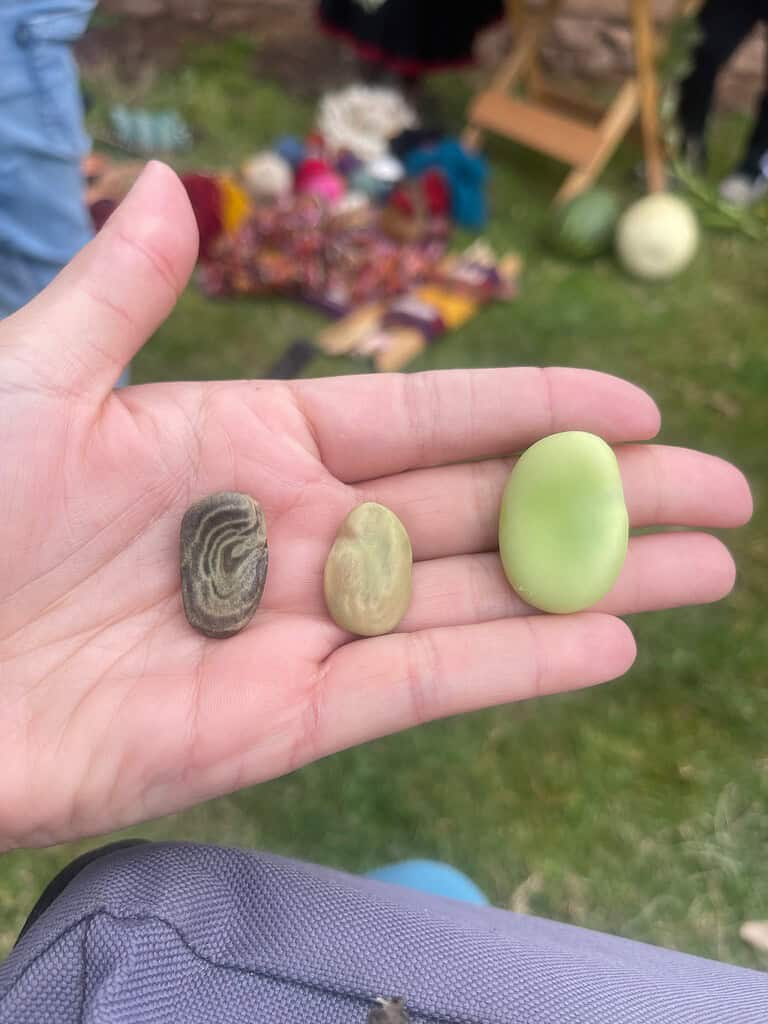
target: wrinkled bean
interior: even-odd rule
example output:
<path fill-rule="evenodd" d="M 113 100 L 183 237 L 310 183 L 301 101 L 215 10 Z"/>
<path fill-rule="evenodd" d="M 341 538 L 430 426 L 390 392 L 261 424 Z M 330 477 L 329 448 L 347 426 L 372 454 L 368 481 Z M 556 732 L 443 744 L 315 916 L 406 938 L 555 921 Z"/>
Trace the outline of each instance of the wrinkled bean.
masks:
<path fill-rule="evenodd" d="M 410 603 L 412 587 L 411 573 L 412 553 L 409 537 L 399 518 L 387 508 L 374 502 L 366 502 L 353 509 L 342 524 L 327 559 L 324 574 L 324 594 L 329 613 L 335 622 L 344 629 L 362 636 L 376 636 L 392 631 L 403 617 Z"/>

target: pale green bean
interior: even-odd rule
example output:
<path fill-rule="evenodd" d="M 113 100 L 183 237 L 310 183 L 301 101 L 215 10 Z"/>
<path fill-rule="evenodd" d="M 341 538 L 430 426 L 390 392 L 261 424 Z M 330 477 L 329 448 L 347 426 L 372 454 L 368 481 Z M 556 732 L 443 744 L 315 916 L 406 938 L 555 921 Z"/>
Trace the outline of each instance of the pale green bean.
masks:
<path fill-rule="evenodd" d="M 373 502 L 366 502 L 354 508 L 342 524 L 327 559 L 324 572 L 324 594 L 329 613 L 335 622 L 344 629 L 362 636 L 375 636 L 389 632 L 397 626 L 409 606 L 412 590 L 412 551 L 408 534 L 399 518 L 388 508 Z"/>
<path fill-rule="evenodd" d="M 523 454 L 511 472 L 502 497 L 499 525 L 499 547 L 505 573 L 514 590 L 528 603 L 546 612 L 571 613 L 590 607 L 610 591 L 622 568 L 628 544 L 628 518 L 618 463 L 611 447 L 601 438 L 583 431 L 557 433 L 539 441 Z"/>

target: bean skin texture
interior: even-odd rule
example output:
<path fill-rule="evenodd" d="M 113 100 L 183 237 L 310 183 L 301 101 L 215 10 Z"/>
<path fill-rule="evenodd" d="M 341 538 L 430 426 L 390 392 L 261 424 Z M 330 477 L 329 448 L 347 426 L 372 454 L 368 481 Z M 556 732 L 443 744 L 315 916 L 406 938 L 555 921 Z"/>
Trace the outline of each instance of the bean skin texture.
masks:
<path fill-rule="evenodd" d="M 232 492 L 220 492 L 208 496 L 190 506 L 183 518 L 180 532 L 182 597 L 185 613 L 190 625 L 210 638 L 226 638 L 239 632 L 250 622 L 261 600 L 268 570 L 268 548 L 265 517 L 259 503 L 248 495 Z"/>
<path fill-rule="evenodd" d="M 399 518 L 389 509 L 375 502 L 366 502 L 353 509 L 342 523 L 327 559 L 324 572 L 324 592 L 327 608 L 332 618 L 341 628 L 360 636 L 378 636 L 392 631 L 402 619 L 410 603 L 412 591 L 412 551 L 408 534 Z"/>

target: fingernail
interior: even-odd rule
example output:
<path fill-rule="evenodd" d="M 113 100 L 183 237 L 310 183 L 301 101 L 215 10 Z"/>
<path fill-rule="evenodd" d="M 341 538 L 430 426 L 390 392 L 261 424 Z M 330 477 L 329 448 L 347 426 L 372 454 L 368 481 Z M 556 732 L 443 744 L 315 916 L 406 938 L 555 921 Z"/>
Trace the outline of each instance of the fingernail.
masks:
<path fill-rule="evenodd" d="M 154 160 L 150 160 L 144 166 L 128 192 L 122 201 L 132 200 L 142 195 L 145 190 L 150 190 L 154 187 L 153 182 L 159 167 L 163 166 L 160 161 Z"/>

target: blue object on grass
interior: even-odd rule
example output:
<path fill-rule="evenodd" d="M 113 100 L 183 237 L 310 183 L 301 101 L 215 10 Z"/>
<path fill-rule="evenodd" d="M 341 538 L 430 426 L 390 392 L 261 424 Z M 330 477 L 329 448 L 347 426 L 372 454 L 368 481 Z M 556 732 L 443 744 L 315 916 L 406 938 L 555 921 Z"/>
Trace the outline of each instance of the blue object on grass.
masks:
<path fill-rule="evenodd" d="M 467 151 L 454 139 L 446 139 L 436 144 L 418 148 L 408 153 L 403 159 L 408 176 L 415 177 L 431 168 L 439 168 L 447 176 L 451 193 L 451 214 L 455 222 L 464 228 L 479 229 L 485 225 L 487 218 L 487 209 L 485 189 L 489 174 L 488 164 L 483 157 Z"/>
<path fill-rule="evenodd" d="M 413 859 L 389 865 L 367 872 L 365 877 L 406 887 L 435 895 L 484 906 L 489 906 L 489 899 L 470 878 L 449 864 L 429 860 Z"/>

